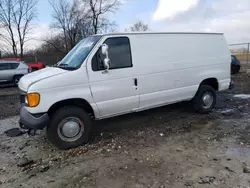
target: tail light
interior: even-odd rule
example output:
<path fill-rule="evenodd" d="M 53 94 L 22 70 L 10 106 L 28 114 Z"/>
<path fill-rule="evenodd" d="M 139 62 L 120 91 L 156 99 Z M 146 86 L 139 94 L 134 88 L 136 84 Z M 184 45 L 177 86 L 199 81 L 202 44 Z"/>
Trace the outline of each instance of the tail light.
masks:
<path fill-rule="evenodd" d="M 32 72 L 32 68 L 30 66 L 28 69 L 28 73 Z"/>

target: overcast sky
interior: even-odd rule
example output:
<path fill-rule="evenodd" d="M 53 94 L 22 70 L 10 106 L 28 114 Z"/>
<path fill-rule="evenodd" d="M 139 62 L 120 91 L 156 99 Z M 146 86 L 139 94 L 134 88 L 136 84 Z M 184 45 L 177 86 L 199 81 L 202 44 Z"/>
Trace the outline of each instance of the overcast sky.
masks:
<path fill-rule="evenodd" d="M 118 31 L 122 31 L 131 24 L 138 20 L 142 20 L 149 25 L 151 31 L 173 31 L 180 32 L 187 31 L 198 32 L 202 31 L 209 32 L 224 32 L 229 43 L 250 42 L 250 0 L 124 0 L 125 2 L 120 9 L 112 18 L 115 18 L 118 25 Z M 33 30 L 32 37 L 38 41 L 49 33 L 51 33 L 49 27 L 52 22 L 51 14 L 52 10 L 47 0 L 39 0 L 38 11 L 38 18 L 36 21 L 36 26 Z M 28 48 L 34 48 L 41 43 L 39 42 L 31 41 Z"/>
<path fill-rule="evenodd" d="M 151 25 L 159 30 L 174 31 L 195 31 L 218 32 L 224 32 L 229 43 L 242 42 L 250 42 L 250 0 L 172 0 L 159 0 L 156 10 L 153 13 Z"/>

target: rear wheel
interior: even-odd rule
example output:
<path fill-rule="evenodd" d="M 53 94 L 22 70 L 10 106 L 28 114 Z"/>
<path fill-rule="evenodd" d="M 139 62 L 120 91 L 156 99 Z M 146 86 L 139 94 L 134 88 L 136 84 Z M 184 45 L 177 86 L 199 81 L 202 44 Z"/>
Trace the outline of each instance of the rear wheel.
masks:
<path fill-rule="evenodd" d="M 23 75 L 17 75 L 13 77 L 13 83 L 17 86 L 22 76 Z"/>
<path fill-rule="evenodd" d="M 216 92 L 214 88 L 210 86 L 206 85 L 201 85 L 195 96 L 192 101 L 193 102 L 193 106 L 196 111 L 200 113 L 207 113 L 211 112 L 212 108 L 215 106 L 216 102 Z"/>
<path fill-rule="evenodd" d="M 236 74 L 239 73 L 240 69 L 240 66 L 239 65 L 236 65 L 232 66 L 232 74 Z"/>
<path fill-rule="evenodd" d="M 82 145 L 88 142 L 89 141 L 91 126 L 91 120 L 87 113 L 81 108 L 72 106 L 66 106 L 68 107 L 63 107 L 57 110 L 52 116 L 51 124 L 47 127 L 47 136 L 48 140 L 58 148 L 61 149 L 68 149 L 77 147 Z"/>

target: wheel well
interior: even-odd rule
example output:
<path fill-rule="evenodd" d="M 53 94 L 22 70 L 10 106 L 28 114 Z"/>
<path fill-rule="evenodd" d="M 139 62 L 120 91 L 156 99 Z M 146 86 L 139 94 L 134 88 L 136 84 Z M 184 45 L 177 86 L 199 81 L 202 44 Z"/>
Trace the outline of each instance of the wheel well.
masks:
<path fill-rule="evenodd" d="M 217 91 L 218 91 L 219 87 L 219 86 L 218 82 L 216 78 L 209 78 L 204 80 L 203 80 L 200 85 L 200 86 L 203 85 L 208 85 L 212 87 Z"/>
<path fill-rule="evenodd" d="M 86 100 L 82 99 L 81 99 L 75 98 L 77 99 L 69 99 L 61 101 L 58 102 L 52 105 L 48 111 L 48 115 L 51 117 L 54 112 L 60 108 L 66 106 L 77 106 L 84 109 L 90 116 L 92 118 L 94 118 L 95 117 L 94 112 L 91 106 Z"/>
<path fill-rule="evenodd" d="M 22 74 L 17 74 L 13 76 L 13 79 L 15 79 L 15 77 L 20 76 L 21 77 L 25 75 Z"/>

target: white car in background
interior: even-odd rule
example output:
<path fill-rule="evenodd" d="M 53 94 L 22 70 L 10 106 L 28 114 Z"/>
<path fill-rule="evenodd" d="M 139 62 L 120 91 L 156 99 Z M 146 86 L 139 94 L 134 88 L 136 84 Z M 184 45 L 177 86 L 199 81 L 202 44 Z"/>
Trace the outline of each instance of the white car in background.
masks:
<path fill-rule="evenodd" d="M 4 60 L 0 60 L 0 83 L 13 83 L 16 85 L 18 85 L 20 78 L 25 75 L 31 72 L 31 68 L 26 64 L 24 62 L 14 61 Z"/>

